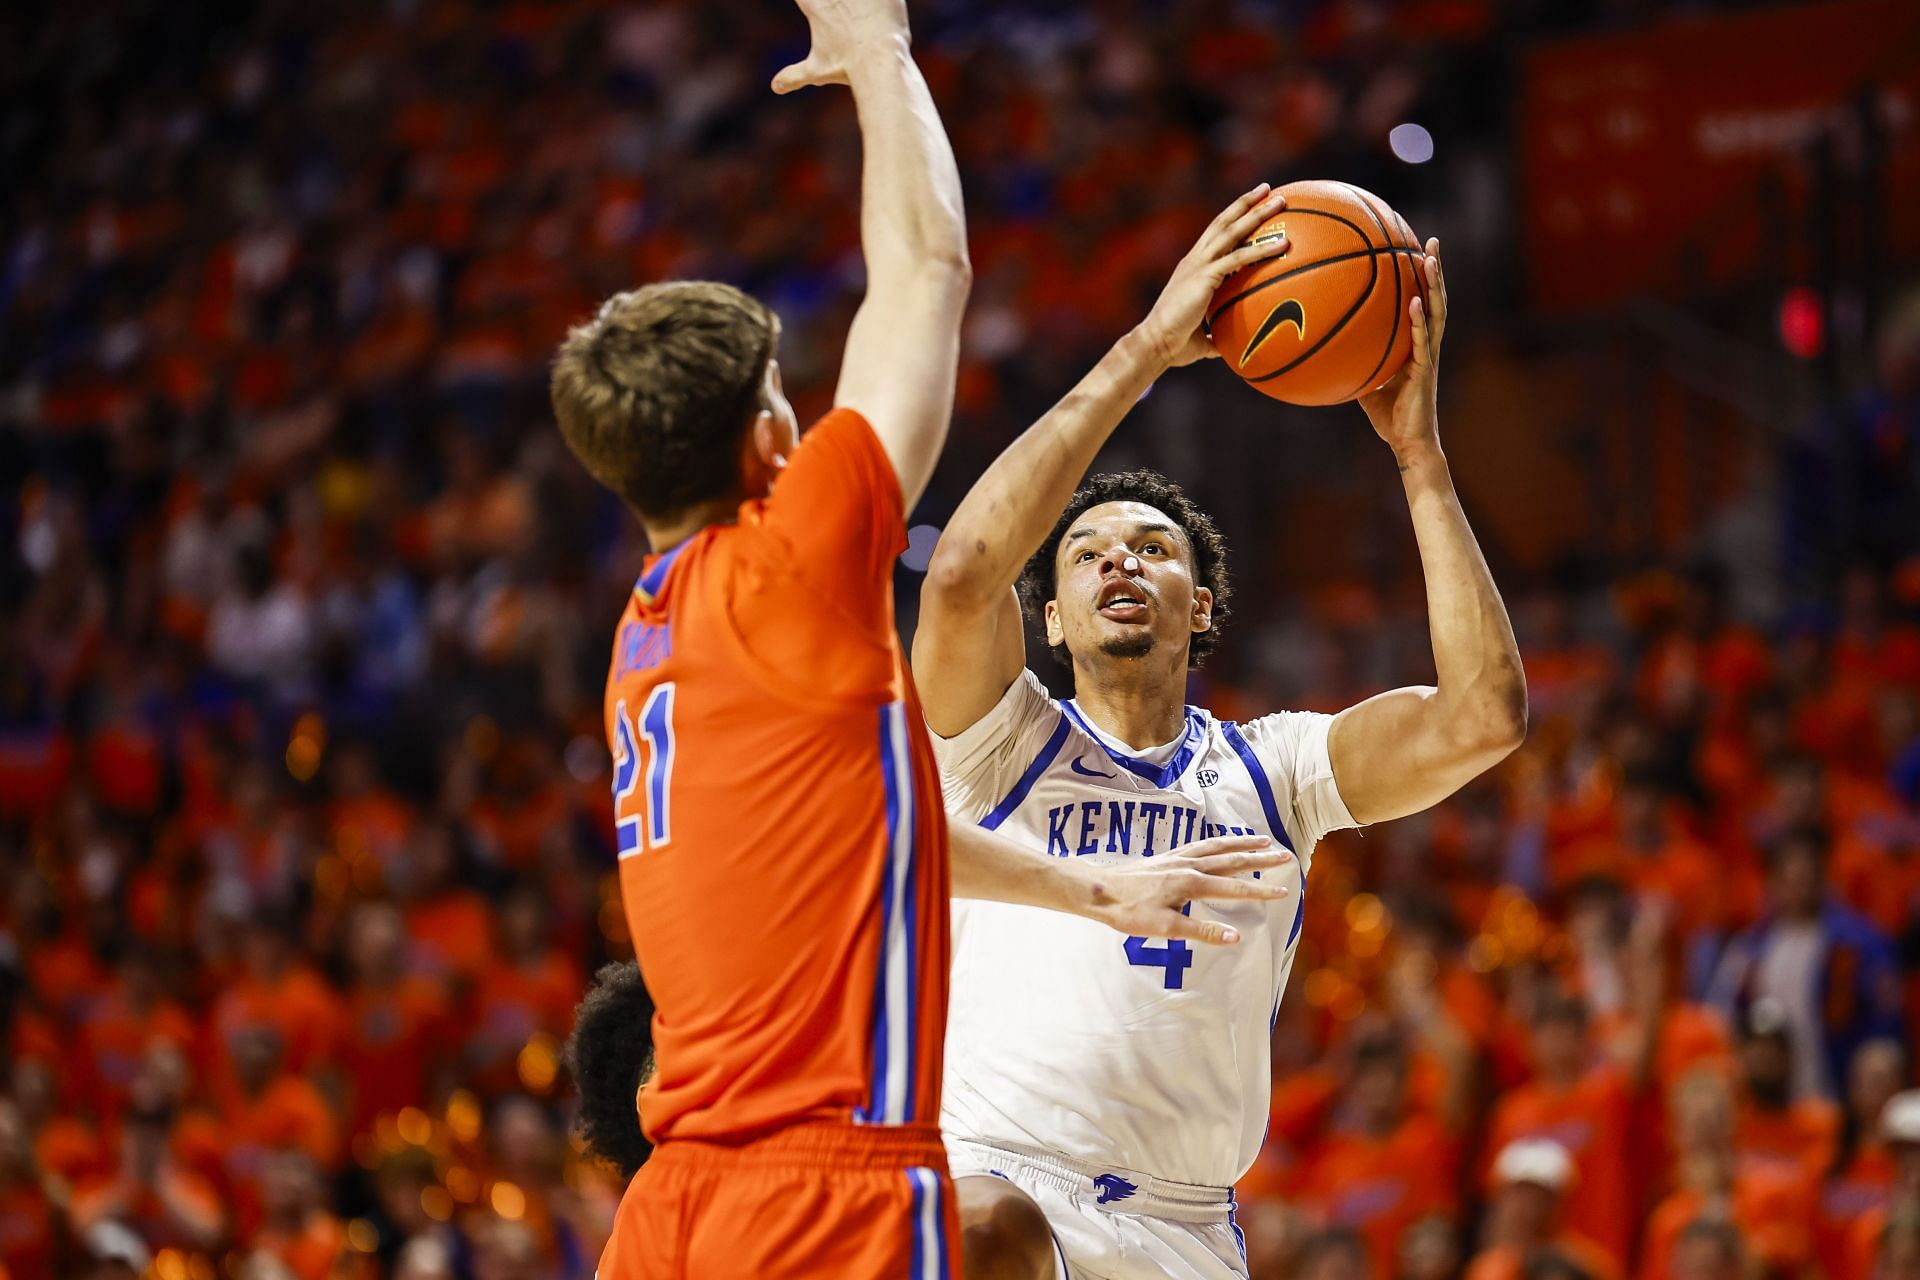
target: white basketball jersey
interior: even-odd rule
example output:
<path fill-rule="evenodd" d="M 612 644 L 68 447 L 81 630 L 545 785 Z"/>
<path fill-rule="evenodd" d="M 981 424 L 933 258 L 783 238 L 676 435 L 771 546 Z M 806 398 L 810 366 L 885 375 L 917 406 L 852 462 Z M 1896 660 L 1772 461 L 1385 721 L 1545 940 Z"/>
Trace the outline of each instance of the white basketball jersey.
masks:
<path fill-rule="evenodd" d="M 1242 936 L 1232 948 L 1125 937 L 1089 920 L 1037 908 L 956 899 L 942 1122 L 947 1133 L 981 1142 L 1038 1149 L 1182 1183 L 1228 1188 L 1252 1165 L 1264 1138 L 1270 1101 L 1270 1034 L 1298 942 L 1304 910 L 1303 882 L 1314 846 L 1325 832 L 1355 825 L 1336 790 L 1326 744 L 1331 716 L 1287 711 L 1235 726 L 1190 706 L 1180 739 L 1139 755 L 1095 730 L 1072 702 L 1054 702 L 1032 672 L 1023 672 L 992 711 L 958 737 L 935 741 L 949 813 L 1054 856 L 1116 862 L 1147 858 L 1212 835 L 1265 834 L 1295 851 L 1298 862 L 1277 872 L 1294 891 L 1279 902 L 1194 903 L 1190 911 L 1231 923 Z"/>

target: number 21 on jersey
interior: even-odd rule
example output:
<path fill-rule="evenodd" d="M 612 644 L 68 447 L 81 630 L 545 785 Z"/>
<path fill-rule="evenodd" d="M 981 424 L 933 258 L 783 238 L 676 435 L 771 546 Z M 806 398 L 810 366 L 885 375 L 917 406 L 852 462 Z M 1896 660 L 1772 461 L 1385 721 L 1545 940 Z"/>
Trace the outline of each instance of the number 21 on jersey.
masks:
<path fill-rule="evenodd" d="M 630 717 L 625 699 L 615 707 L 613 784 L 617 853 L 622 858 L 665 847 L 671 839 L 670 789 L 674 758 L 673 726 L 674 682 L 666 682 L 655 687 L 649 694 L 636 721 Z"/>

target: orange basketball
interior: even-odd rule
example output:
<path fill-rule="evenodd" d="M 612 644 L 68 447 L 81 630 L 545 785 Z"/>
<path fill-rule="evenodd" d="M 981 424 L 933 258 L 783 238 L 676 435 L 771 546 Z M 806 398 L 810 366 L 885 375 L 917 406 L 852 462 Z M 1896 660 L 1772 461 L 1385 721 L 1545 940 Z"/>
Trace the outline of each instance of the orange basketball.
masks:
<path fill-rule="evenodd" d="M 1310 179 L 1281 187 L 1287 207 L 1255 231 L 1254 239 L 1284 231 L 1291 246 L 1283 256 L 1258 262 L 1229 276 L 1214 295 L 1207 319 L 1207 333 L 1229 367 L 1257 389 L 1276 399 L 1299 405 L 1328 405 L 1347 401 L 1392 379 L 1411 355 L 1408 302 L 1423 287 L 1422 248 L 1405 220 L 1379 198 L 1350 184 Z"/>

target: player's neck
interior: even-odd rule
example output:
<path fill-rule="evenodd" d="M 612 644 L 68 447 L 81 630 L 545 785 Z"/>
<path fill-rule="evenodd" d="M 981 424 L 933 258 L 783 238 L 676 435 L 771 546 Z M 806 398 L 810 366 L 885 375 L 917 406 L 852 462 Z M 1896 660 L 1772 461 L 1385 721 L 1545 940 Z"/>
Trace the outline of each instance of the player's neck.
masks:
<path fill-rule="evenodd" d="M 1185 722 L 1184 668 L 1166 678 L 1144 678 L 1136 668 L 1128 670 L 1123 680 L 1118 672 L 1091 670 L 1076 664 L 1076 688 L 1075 701 L 1083 715 L 1097 728 L 1138 752 L 1166 744 L 1179 735 Z"/>
<path fill-rule="evenodd" d="M 664 520 L 643 519 L 642 524 L 654 554 L 663 553 L 711 525 L 733 523 L 737 520 L 739 501 L 737 497 L 725 497 L 690 507 Z"/>

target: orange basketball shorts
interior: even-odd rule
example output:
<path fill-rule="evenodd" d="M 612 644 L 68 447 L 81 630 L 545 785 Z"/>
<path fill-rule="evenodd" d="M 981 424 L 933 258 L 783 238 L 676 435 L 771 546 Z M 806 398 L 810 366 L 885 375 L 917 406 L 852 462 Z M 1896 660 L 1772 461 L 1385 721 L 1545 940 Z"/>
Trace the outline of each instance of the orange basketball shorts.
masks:
<path fill-rule="evenodd" d="M 683 1139 L 662 1143 L 628 1186 L 599 1266 L 598 1280 L 719 1280 L 797 1277 L 848 1280 L 962 1280 L 957 1209 L 937 1126 L 868 1127 L 825 1122 L 799 1125 L 738 1145 Z"/>

